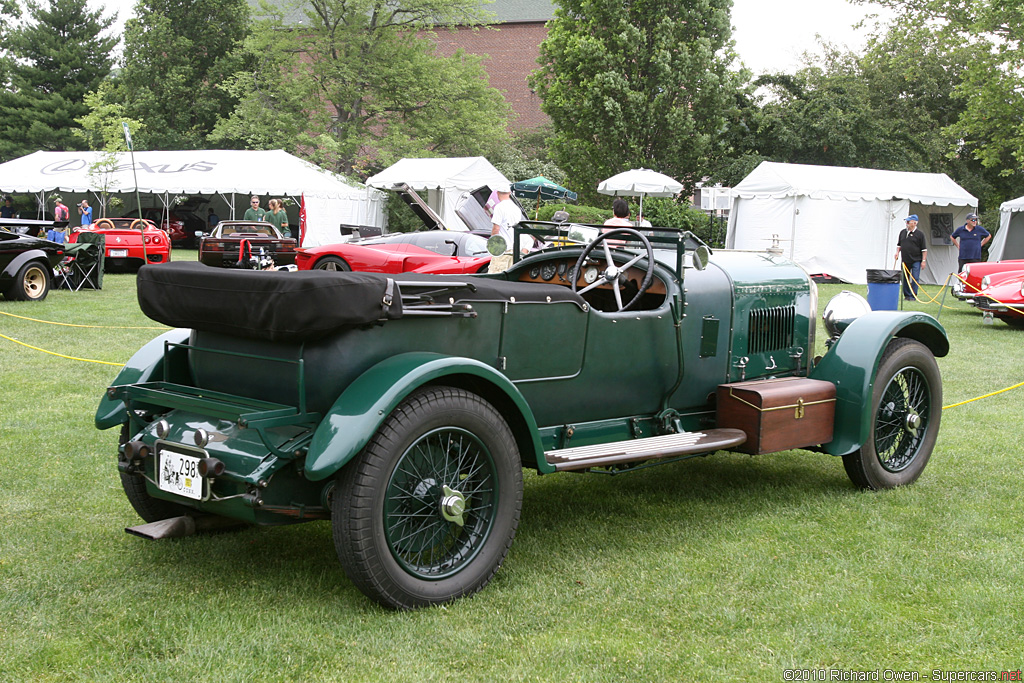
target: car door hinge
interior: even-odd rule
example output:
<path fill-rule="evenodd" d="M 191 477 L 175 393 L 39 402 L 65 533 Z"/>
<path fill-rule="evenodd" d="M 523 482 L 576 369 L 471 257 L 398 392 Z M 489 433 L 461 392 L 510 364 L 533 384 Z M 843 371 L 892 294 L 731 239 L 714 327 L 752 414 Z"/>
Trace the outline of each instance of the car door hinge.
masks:
<path fill-rule="evenodd" d="M 506 370 L 507 364 L 507 358 L 503 356 L 497 358 L 497 368 L 502 371 Z"/>

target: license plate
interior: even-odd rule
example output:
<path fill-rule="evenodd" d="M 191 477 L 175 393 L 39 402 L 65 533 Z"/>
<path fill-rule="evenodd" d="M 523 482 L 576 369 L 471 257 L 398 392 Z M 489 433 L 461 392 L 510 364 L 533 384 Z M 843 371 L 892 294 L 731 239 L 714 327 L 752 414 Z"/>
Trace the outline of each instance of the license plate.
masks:
<path fill-rule="evenodd" d="M 120 258 L 127 257 L 128 253 L 128 249 L 110 249 L 107 257 L 114 258 Z"/>
<path fill-rule="evenodd" d="M 160 451 L 160 458 L 157 484 L 161 490 L 197 500 L 201 500 L 203 496 L 203 480 L 198 473 L 199 458 L 183 454 L 163 447 Z"/>

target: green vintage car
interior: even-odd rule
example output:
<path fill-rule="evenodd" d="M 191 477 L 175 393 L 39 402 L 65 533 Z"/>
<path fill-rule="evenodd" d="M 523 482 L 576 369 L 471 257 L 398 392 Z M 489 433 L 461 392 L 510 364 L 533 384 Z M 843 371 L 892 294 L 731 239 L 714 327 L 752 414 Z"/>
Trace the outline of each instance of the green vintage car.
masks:
<path fill-rule="evenodd" d="M 403 609 L 436 604 L 474 593 L 487 584 L 509 552 L 520 516 L 524 466 L 545 474 L 567 471 L 616 473 L 729 449 L 757 454 L 799 448 L 839 456 L 856 486 L 877 489 L 909 484 L 921 474 L 933 448 L 940 423 L 941 381 L 935 359 L 949 350 L 943 327 L 924 313 L 859 311 L 856 295 L 843 296 L 827 310 L 828 351 L 815 358 L 816 285 L 800 267 L 773 253 L 711 252 L 687 231 L 616 229 L 582 245 L 550 237 L 571 227 L 525 223 L 519 228 L 563 245 L 532 253 L 499 275 L 469 276 L 310 271 L 294 273 L 223 270 L 183 262 L 139 270 L 139 304 L 151 318 L 174 327 L 136 352 L 102 399 L 95 419 L 98 429 L 119 428 L 118 467 L 127 499 L 146 523 L 131 530 L 147 537 L 182 534 L 224 523 L 270 525 L 330 519 L 339 562 L 357 587 L 381 604 Z"/>

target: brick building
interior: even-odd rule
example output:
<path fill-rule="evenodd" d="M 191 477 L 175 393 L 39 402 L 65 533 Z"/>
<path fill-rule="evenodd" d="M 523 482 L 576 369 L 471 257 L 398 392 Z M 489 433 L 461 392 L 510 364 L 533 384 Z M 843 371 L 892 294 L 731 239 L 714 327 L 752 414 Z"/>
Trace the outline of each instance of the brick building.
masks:
<path fill-rule="evenodd" d="M 515 131 L 535 128 L 548 122 L 548 117 L 540 110 L 541 100 L 530 88 L 527 79 L 530 73 L 538 68 L 539 45 L 547 36 L 546 22 L 554 17 L 554 7 L 551 0 L 496 0 L 485 9 L 494 16 L 494 23 L 483 27 L 461 27 L 451 30 L 439 30 L 436 34 L 439 53 L 450 57 L 459 47 L 471 54 L 484 55 L 483 66 L 488 72 L 490 85 L 502 92 L 516 114 L 511 126 Z"/>

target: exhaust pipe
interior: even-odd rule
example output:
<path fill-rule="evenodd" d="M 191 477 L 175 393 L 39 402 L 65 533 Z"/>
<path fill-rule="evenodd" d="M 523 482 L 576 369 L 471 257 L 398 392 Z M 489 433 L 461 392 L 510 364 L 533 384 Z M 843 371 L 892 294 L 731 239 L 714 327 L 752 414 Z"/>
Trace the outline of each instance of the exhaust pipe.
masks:
<path fill-rule="evenodd" d="M 199 532 L 228 530 L 247 526 L 243 522 L 219 516 L 203 516 L 195 517 L 184 515 L 141 525 L 125 528 L 126 533 L 153 540 L 158 540 L 168 538 L 179 538 L 193 535 Z"/>

